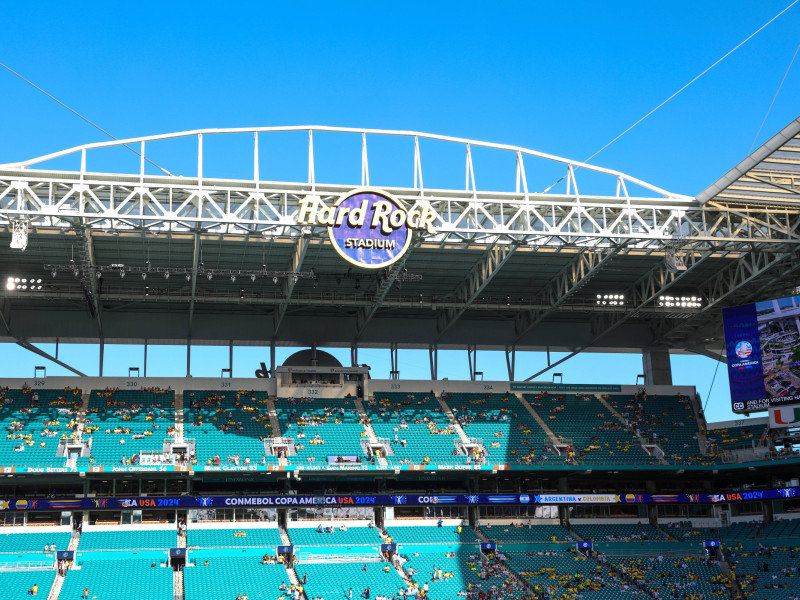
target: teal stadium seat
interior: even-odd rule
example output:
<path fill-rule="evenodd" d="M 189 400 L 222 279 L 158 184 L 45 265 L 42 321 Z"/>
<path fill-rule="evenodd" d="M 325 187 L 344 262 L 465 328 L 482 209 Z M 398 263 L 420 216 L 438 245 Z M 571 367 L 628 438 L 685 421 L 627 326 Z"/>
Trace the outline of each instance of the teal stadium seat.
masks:
<path fill-rule="evenodd" d="M 106 600 L 129 600 L 134 597 L 138 600 L 173 600 L 173 569 L 160 566 L 158 560 L 153 568 L 153 560 L 147 559 L 126 558 L 119 560 L 97 560 L 85 559 L 79 562 L 80 569 L 72 569 L 67 572 L 59 597 L 63 600 L 76 600 L 82 597 L 83 589 L 89 587 L 89 599 Z"/>
<path fill-rule="evenodd" d="M 65 467 L 66 457 L 56 457 L 59 441 L 63 437 L 69 437 L 73 432 L 82 400 L 80 391 L 69 388 L 59 390 L 45 389 L 12 390 L 5 388 L 0 391 L 0 426 L 4 432 L 0 439 L 0 466 L 35 467 Z"/>
<path fill-rule="evenodd" d="M 229 556 L 205 555 L 200 552 L 193 552 L 190 560 L 198 566 L 187 566 L 184 570 L 184 591 L 186 600 L 234 600 L 239 593 L 248 595 L 249 600 L 276 600 L 282 593 L 279 589 L 281 582 L 289 584 L 289 579 L 284 565 L 264 565 L 260 563 L 260 557 L 252 556 Z M 203 566 L 208 559 L 208 566 Z"/>
<path fill-rule="evenodd" d="M 228 457 L 236 455 L 240 456 L 240 466 L 248 457 L 252 464 L 278 464 L 278 458 L 265 452 L 264 439 L 273 437 L 272 426 L 269 416 L 268 393 L 260 391 L 201 390 L 185 390 L 183 399 L 184 421 L 184 436 L 188 439 L 194 439 L 196 443 L 196 457 L 199 464 L 209 464 L 218 454 L 222 465 L 228 464 Z"/>
<path fill-rule="evenodd" d="M 307 465 L 312 461 L 316 467 L 323 467 L 328 464 L 328 457 L 338 455 L 365 456 L 360 442 L 367 437 L 353 400 L 348 398 L 342 399 L 316 397 L 295 399 L 278 398 L 275 403 L 279 423 L 283 437 L 294 438 L 297 455 L 288 457 L 291 463 Z M 317 434 L 321 443 L 313 443 Z"/>
<path fill-rule="evenodd" d="M 170 429 L 175 427 L 174 395 L 173 391 L 157 392 L 134 390 L 122 390 L 111 392 L 102 390 L 93 390 L 90 397 L 86 420 L 84 440 L 88 432 L 92 440 L 91 455 L 97 465 L 120 465 L 123 457 L 129 460 L 135 455 L 144 452 L 162 453 L 164 438 L 171 436 Z M 80 463 L 84 463 L 89 459 L 83 458 Z"/>

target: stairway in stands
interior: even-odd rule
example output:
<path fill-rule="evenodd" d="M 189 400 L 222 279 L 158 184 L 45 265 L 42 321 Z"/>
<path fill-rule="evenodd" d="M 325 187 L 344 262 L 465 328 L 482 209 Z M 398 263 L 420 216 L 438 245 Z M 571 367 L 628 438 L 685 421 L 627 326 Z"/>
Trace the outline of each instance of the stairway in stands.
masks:
<path fill-rule="evenodd" d="M 376 444 L 378 443 L 378 439 L 371 424 L 368 416 L 365 410 L 361 399 L 356 397 L 357 398 L 353 398 L 355 407 L 358 411 L 361 422 L 371 443 Z M 379 456 L 378 461 L 380 465 L 389 465 L 385 456 Z"/>
<path fill-rule="evenodd" d="M 469 438 L 457 420 L 449 405 L 439 396 L 435 396 L 441 407 L 444 414 L 448 417 L 449 421 L 458 435 L 463 444 L 469 444 Z"/>
<path fill-rule="evenodd" d="M 57 574 L 47 596 L 47 600 L 57 600 L 62 589 L 65 577 L 63 575 Z M 80 531 L 76 530 L 73 530 L 71 536 L 67 549 L 69 551 L 76 552 L 78 548 L 80 540 Z"/>
<path fill-rule="evenodd" d="M 173 600 L 184 600 L 185 596 L 184 587 L 184 583 L 183 570 L 177 570 L 177 569 L 173 571 Z"/>
<path fill-rule="evenodd" d="M 518 396 L 517 398 L 523 406 L 536 421 L 542 429 L 547 435 L 554 447 L 559 443 L 559 439 L 532 406 L 525 398 Z"/>
<path fill-rule="evenodd" d="M 175 437 L 176 441 L 182 442 L 184 437 L 184 398 L 182 393 L 175 392 L 174 406 L 175 426 L 176 430 Z"/>

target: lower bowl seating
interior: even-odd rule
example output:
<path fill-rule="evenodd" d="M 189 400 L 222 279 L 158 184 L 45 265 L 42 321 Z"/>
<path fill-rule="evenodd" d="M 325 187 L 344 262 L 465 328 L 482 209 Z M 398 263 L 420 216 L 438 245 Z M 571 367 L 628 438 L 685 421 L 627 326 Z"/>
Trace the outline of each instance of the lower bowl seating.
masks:
<path fill-rule="evenodd" d="M 149 559 L 127 559 L 121 560 L 85 560 L 79 562 L 80 569 L 72 569 L 67 572 L 59 598 L 72 600 L 82 598 L 84 588 L 89 588 L 89 598 L 100 600 L 130 600 L 134 589 L 136 600 L 173 600 L 173 570 Z"/>

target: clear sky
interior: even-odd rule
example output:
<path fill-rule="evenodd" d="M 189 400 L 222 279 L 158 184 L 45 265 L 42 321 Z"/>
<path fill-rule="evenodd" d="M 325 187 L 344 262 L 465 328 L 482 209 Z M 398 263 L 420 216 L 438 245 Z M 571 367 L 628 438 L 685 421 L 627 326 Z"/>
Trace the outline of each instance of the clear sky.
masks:
<path fill-rule="evenodd" d="M 235 3 L 17 3 L 4 7 L 0 60 L 119 138 L 198 128 L 310 124 L 416 130 L 518 145 L 582 161 L 735 46 L 789 4 L 789 0 L 756 2 L 583 2 Z M 746 156 L 797 47 L 800 6 L 795 6 L 693 85 L 593 160 L 674 192 L 696 195 Z M 0 164 L 104 139 L 101 133 L 7 71 L 0 68 Z M 559 367 L 565 382 L 633 383 L 642 366 L 639 355 L 587 355 L 574 358 Z M 755 144 L 759 145 L 797 116 L 800 93 L 800 66 L 792 67 Z M 717 363 L 705 358 L 673 356 L 674 383 L 695 384 L 705 400 Z M 43 359 L 15 347 L 3 346 L 0 375 L 28 374 Z M 181 375 L 185 370 L 184 354 L 162 348 L 151 350 L 148 373 Z M 711 420 L 729 418 L 727 379 L 723 365 L 717 376 L 707 411 Z M 125 374 L 129 365 L 141 365 L 141 348 L 108 349 L 105 374 Z M 227 361 L 227 349 L 202 349 L 193 353 L 197 370 L 215 375 Z M 61 348 L 65 360 L 96 374 L 97 348 Z M 401 354 L 401 376 L 427 377 L 427 355 L 409 351 Z M 466 352 L 443 356 L 439 376 L 467 377 Z M 265 356 L 252 348 L 236 350 L 237 375 L 248 375 Z M 478 366 L 490 378 L 506 378 L 504 358 L 481 353 Z M 519 356 L 517 371 L 529 376 L 545 362 L 543 355 Z M 388 352 L 362 354 L 380 376 L 388 372 Z M 183 159 L 164 150 L 156 159 L 172 170 Z M 244 166 L 221 160 L 219 165 L 234 176 Z M 48 375 L 61 372 L 51 364 Z"/>

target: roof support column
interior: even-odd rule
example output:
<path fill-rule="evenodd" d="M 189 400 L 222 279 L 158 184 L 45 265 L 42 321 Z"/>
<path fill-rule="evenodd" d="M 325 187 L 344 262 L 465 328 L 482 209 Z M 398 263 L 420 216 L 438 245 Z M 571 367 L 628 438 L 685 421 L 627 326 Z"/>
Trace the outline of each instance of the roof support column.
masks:
<path fill-rule="evenodd" d="M 438 347 L 435 343 L 429 346 L 429 354 L 430 368 L 431 380 L 438 380 Z"/>
<path fill-rule="evenodd" d="M 186 377 L 191 377 L 191 339 L 187 337 L 186 344 Z"/>
<path fill-rule="evenodd" d="M 643 367 L 645 379 L 645 385 L 672 385 L 672 378 L 670 356 L 668 348 L 664 347 L 643 349 L 642 355 Z"/>
<path fill-rule="evenodd" d="M 104 338 L 101 337 L 99 347 L 99 376 L 101 377 L 103 376 L 104 358 L 104 346 L 105 348 Z"/>
<path fill-rule="evenodd" d="M 146 338 L 145 338 L 144 342 L 144 346 L 143 367 L 144 376 L 146 379 L 147 375 L 147 366 L 148 346 L 148 342 Z"/>
<path fill-rule="evenodd" d="M 350 348 L 351 362 L 352 367 L 358 367 L 358 346 L 357 342 L 352 343 Z"/>
<path fill-rule="evenodd" d="M 475 345 L 468 345 L 467 349 L 469 368 L 470 380 L 475 382 L 476 378 L 477 349 Z"/>
<path fill-rule="evenodd" d="M 270 344 L 270 376 L 274 378 L 276 375 L 276 344 L 274 340 Z"/>
<path fill-rule="evenodd" d="M 390 375 L 391 379 L 399 379 L 398 356 L 398 347 L 396 343 L 390 343 Z"/>
<path fill-rule="evenodd" d="M 509 381 L 514 381 L 515 367 L 516 349 L 515 345 L 505 346 L 505 355 L 507 367 Z"/>

